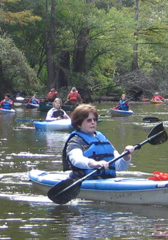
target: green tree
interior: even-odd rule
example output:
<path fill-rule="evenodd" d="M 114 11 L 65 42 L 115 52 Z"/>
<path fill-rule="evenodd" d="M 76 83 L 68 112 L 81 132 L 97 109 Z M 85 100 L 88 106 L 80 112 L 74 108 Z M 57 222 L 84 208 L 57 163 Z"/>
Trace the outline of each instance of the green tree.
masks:
<path fill-rule="evenodd" d="M 1 50 L 0 55 L 0 82 L 1 86 L 0 91 L 0 96 L 1 100 L 4 96 L 4 93 L 7 92 L 13 93 L 18 91 L 22 91 L 26 94 L 32 94 L 38 91 L 39 91 L 40 87 L 38 80 L 34 71 L 30 67 L 27 62 L 26 58 L 24 56 L 18 49 L 10 38 L 1 35 L 0 40 L 0 46 Z"/>
<path fill-rule="evenodd" d="M 82 91 L 84 96 L 88 95 L 88 100 L 92 94 L 109 94 L 115 91 L 121 91 L 122 86 L 126 90 L 130 89 L 133 91 L 144 87 L 142 79 L 148 77 L 149 80 L 154 76 L 155 80 L 161 88 L 167 73 L 167 55 L 165 50 L 167 47 L 167 35 L 168 3 L 164 0 L 134 0 L 129 1 L 123 0 L 107 0 L 103 1 L 97 0 L 37 0 L 35 1 L 25 0 L 18 1 L 7 1 L 3 6 L 2 11 L 16 13 L 15 8 L 19 13 L 31 12 L 31 21 L 25 20 L 12 22 L 2 21 L 2 30 L 10 34 L 16 45 L 25 55 L 31 67 L 35 69 L 40 80 L 40 85 L 49 88 L 53 86 L 59 89 L 64 87 L 66 88 L 74 85 Z M 152 83 L 154 89 L 156 85 Z M 132 77 L 129 76 L 132 72 Z M 151 79 L 148 85 L 150 86 Z"/>

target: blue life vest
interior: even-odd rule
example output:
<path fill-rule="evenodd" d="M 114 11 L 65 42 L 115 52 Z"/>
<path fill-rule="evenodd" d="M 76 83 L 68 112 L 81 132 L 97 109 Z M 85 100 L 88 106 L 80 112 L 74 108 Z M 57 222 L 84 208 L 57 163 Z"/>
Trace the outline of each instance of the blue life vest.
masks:
<path fill-rule="evenodd" d="M 8 100 L 8 102 L 4 101 L 6 102 L 3 102 L 3 109 L 6 109 L 11 110 L 11 104 L 7 103 L 11 101 L 12 100 Z"/>
<path fill-rule="evenodd" d="M 98 131 L 94 132 L 96 133 L 96 137 L 90 135 L 80 131 L 75 131 L 71 133 L 67 141 L 65 146 L 67 146 L 68 141 L 74 136 L 77 135 L 81 137 L 88 145 L 88 147 L 83 153 L 85 157 L 91 158 L 97 161 L 102 160 L 110 161 L 110 160 L 114 158 L 114 148 L 107 138 L 100 132 Z M 95 173 L 92 177 L 96 177 L 100 176 L 104 178 L 115 177 L 116 177 L 115 168 L 115 163 L 110 165 L 110 169 L 108 170 L 101 170 Z M 84 171 L 84 175 L 86 175 L 93 171 L 93 169 L 86 169 L 82 171 Z M 81 169 L 79 169 L 73 166 L 71 166 L 73 171 L 81 171 Z"/>
<path fill-rule="evenodd" d="M 35 99 L 31 99 L 31 103 L 36 104 L 38 104 L 38 101 Z"/>
<path fill-rule="evenodd" d="M 122 103 L 125 101 L 120 100 L 119 103 L 119 110 L 123 110 L 128 111 L 129 109 L 128 104 L 126 103 Z"/>

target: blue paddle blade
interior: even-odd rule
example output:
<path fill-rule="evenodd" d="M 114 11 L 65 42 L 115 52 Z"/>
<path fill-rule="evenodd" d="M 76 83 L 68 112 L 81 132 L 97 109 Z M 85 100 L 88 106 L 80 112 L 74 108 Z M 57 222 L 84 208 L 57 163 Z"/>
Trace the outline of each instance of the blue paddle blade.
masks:
<path fill-rule="evenodd" d="M 35 120 L 29 119 L 15 119 L 16 122 L 20 123 L 29 122 L 33 122 Z"/>
<path fill-rule="evenodd" d="M 44 121 L 41 119 L 37 120 L 29 119 L 20 119 L 16 118 L 15 121 L 19 123 L 33 122 L 36 121 Z"/>
<path fill-rule="evenodd" d="M 151 131 L 148 136 L 149 140 L 149 143 L 153 145 L 156 145 L 161 144 L 167 141 L 168 137 L 166 132 L 163 126 L 163 123 L 161 123 L 159 124 L 151 130 Z"/>

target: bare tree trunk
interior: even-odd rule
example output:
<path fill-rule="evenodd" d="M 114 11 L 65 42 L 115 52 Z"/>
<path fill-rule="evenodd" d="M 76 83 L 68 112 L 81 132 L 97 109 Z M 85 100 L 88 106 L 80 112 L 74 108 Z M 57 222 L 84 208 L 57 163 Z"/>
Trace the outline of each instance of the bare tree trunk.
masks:
<path fill-rule="evenodd" d="M 86 47 L 88 43 L 88 39 L 89 29 L 85 28 L 82 28 L 80 32 L 78 37 L 74 51 L 73 58 L 73 68 L 74 72 L 78 72 L 85 73 L 86 71 Z"/>
<path fill-rule="evenodd" d="M 49 15 L 49 0 L 46 0 L 46 60 L 47 64 L 48 82 L 48 88 L 54 87 L 57 88 L 56 73 L 54 59 L 55 40 L 55 12 L 56 2 L 55 0 L 51 0 L 51 7 L 50 18 Z"/>
<path fill-rule="evenodd" d="M 0 99 L 2 100 L 4 98 L 4 94 L 7 92 L 12 93 L 13 89 L 13 83 L 11 78 L 5 78 L 4 75 L 2 64 L 1 60 L 0 63 L 0 87 L 1 85 L 0 90 Z"/>
<path fill-rule="evenodd" d="M 58 77 L 57 75 L 58 83 L 58 88 L 65 87 L 63 86 L 68 86 L 70 84 L 68 80 L 69 78 L 68 74 L 69 76 L 70 62 L 70 56 L 68 51 L 61 51 L 61 56 L 59 58 L 59 64 L 57 72 L 58 72 Z"/>
<path fill-rule="evenodd" d="M 138 61 L 138 42 L 137 44 L 138 38 L 138 29 L 136 29 L 136 32 L 134 34 L 136 43 L 134 44 L 133 48 L 134 54 L 133 52 L 132 67 L 132 71 L 135 70 L 137 70 L 139 68 Z M 135 22 L 138 22 L 139 16 L 139 0 L 135 0 Z"/>
<path fill-rule="evenodd" d="M 47 63 L 48 83 L 48 88 L 54 87 L 54 88 L 58 89 L 64 86 L 68 86 L 68 80 L 67 73 L 70 67 L 69 68 L 70 65 L 69 52 L 61 51 L 59 55 L 59 60 L 57 66 L 54 60 L 55 50 L 55 30 L 56 24 L 55 24 L 56 4 L 56 0 L 46 0 L 46 59 Z M 51 6 L 51 11 L 49 14 L 50 4 Z"/>
<path fill-rule="evenodd" d="M 3 70 L 2 66 L 2 62 L 0 60 L 0 86 L 1 84 L 0 93 L 0 99 L 3 99 L 4 95 L 4 83 L 5 85 Z"/>

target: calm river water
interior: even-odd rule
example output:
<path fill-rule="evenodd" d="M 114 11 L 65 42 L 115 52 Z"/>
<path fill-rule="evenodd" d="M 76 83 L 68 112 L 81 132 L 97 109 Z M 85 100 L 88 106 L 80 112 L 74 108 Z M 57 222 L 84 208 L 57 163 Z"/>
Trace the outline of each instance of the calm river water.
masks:
<path fill-rule="evenodd" d="M 58 239 L 58 240 L 93 239 L 168 239 L 168 206 L 129 205 L 125 205 L 86 201 L 78 199 L 72 201 L 65 205 L 60 206 L 53 203 L 46 197 L 37 192 L 32 186 L 27 173 L 32 169 L 37 169 L 49 171 L 57 170 L 61 170 L 61 154 L 63 146 L 69 134 L 68 132 L 39 132 L 35 130 L 32 122 L 25 122 L 20 119 L 44 119 L 46 114 L 42 113 L 35 109 L 31 110 L 24 107 L 16 107 L 16 113 L 11 115 L 9 114 L 0 114 L 0 190 L 0 239 L 37 239 L 43 240 Z M 100 117 L 103 121 L 98 124 L 98 129 L 107 135 L 117 149 L 122 152 L 125 145 L 129 144 L 134 145 L 146 140 L 151 128 L 157 124 L 147 124 L 142 121 L 144 117 L 151 116 L 157 117 L 163 121 L 165 129 L 168 131 L 168 105 L 164 104 L 157 106 L 152 105 L 149 103 L 135 103 L 131 102 L 129 107 L 136 113 L 128 118 L 113 118 L 108 115 L 108 109 L 116 105 L 116 102 L 109 105 L 98 105 Z M 155 146 L 146 143 L 141 149 L 134 152 L 132 162 L 128 172 L 135 176 L 140 176 L 146 174 L 151 174 L 155 171 L 161 171 L 168 172 L 168 142 Z"/>

